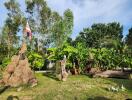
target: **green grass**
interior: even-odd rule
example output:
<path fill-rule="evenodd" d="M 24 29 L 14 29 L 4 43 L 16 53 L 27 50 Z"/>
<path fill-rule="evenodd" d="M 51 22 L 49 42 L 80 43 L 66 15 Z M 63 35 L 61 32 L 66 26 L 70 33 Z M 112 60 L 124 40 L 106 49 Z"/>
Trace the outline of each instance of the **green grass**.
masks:
<path fill-rule="evenodd" d="M 32 88 L 30 87 L 26 87 L 26 86 L 19 92 L 15 91 L 18 89 L 16 88 L 10 88 L 8 89 L 0 95 L 0 100 L 12 100 L 7 98 L 15 97 L 15 96 L 19 98 L 21 100 L 124 100 L 127 98 L 132 98 L 132 80 L 120 79 L 112 79 L 94 78 L 89 78 L 88 76 L 82 75 L 73 76 L 69 76 L 67 81 L 65 82 L 58 81 L 54 76 L 50 75 L 36 74 L 36 76 L 38 80 L 38 84 L 37 86 Z M 127 89 L 126 91 L 122 91 L 116 92 L 108 91 L 107 88 L 113 86 L 118 86 L 123 84 Z"/>

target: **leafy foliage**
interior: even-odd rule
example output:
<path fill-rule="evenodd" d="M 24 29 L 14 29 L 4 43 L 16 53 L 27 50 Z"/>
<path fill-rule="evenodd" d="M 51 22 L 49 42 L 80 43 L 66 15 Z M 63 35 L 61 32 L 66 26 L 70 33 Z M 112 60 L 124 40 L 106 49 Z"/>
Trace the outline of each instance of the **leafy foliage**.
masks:
<path fill-rule="evenodd" d="M 132 47 L 132 28 L 130 28 L 129 31 L 128 35 L 126 37 L 126 43 L 131 49 Z"/>
<path fill-rule="evenodd" d="M 103 69 L 115 69 L 118 67 L 124 68 L 125 67 L 132 67 L 132 28 L 129 29 L 129 32 L 125 39 L 125 41 L 123 41 L 123 36 L 122 32 L 123 30 L 123 26 L 116 22 L 108 23 L 107 24 L 101 23 L 94 24 L 89 28 L 84 28 L 82 32 L 81 31 L 74 41 L 70 37 L 71 33 L 72 35 L 74 17 L 72 11 L 68 9 L 64 11 L 63 16 L 60 15 L 56 12 L 51 10 L 50 8 L 44 0 L 25 0 L 26 8 L 26 12 L 22 12 L 20 6 L 20 4 L 15 0 L 9 0 L 4 3 L 5 6 L 8 11 L 4 26 L 0 35 L 0 63 L 3 67 L 7 65 L 9 61 L 9 59 L 12 55 L 17 53 L 18 49 L 20 46 L 21 41 L 17 34 L 21 29 L 22 26 L 24 28 L 27 20 L 28 19 L 32 32 L 35 33 L 31 42 L 28 46 L 30 49 L 28 53 L 29 62 L 31 63 L 33 69 L 41 69 L 44 65 L 44 60 L 48 59 L 48 60 L 56 62 L 58 60 L 64 59 L 63 58 L 65 54 L 67 58 L 67 67 L 73 67 L 75 61 L 78 61 L 78 66 L 83 69 L 86 66 L 89 59 L 94 59 L 94 66 Z M 28 18 L 26 19 L 25 15 L 25 13 Z"/>
<path fill-rule="evenodd" d="M 5 68 L 10 62 L 10 58 L 5 57 L 2 62 L 2 67 Z"/>
<path fill-rule="evenodd" d="M 117 40 L 121 41 L 122 37 L 123 37 L 122 34 L 122 30 L 123 30 L 122 26 L 118 23 L 113 22 L 113 23 L 104 24 L 98 23 L 100 24 L 94 24 L 90 27 L 92 28 L 86 28 L 81 32 L 80 32 L 78 37 L 77 37 L 75 41 L 76 43 L 79 42 L 83 43 L 83 44 L 87 46 L 85 47 L 90 47 L 90 48 L 92 47 L 99 48 L 104 45 L 101 44 L 107 41 L 106 40 L 109 36 L 109 41 L 110 39 L 113 40 Z"/>
<path fill-rule="evenodd" d="M 30 52 L 28 55 L 29 62 L 31 63 L 31 68 L 36 69 L 41 69 L 42 68 L 44 64 L 44 60 L 42 56 L 39 54 L 34 52 Z"/>

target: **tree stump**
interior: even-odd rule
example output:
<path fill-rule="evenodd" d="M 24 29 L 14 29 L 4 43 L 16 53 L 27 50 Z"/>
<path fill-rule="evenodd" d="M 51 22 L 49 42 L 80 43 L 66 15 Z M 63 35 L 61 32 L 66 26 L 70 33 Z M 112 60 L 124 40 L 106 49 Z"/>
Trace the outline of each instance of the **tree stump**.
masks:
<path fill-rule="evenodd" d="M 66 81 L 68 76 L 68 73 L 67 73 L 65 68 L 66 64 L 66 58 L 64 56 L 64 59 L 60 61 L 57 62 L 56 67 L 56 75 L 59 80 Z"/>

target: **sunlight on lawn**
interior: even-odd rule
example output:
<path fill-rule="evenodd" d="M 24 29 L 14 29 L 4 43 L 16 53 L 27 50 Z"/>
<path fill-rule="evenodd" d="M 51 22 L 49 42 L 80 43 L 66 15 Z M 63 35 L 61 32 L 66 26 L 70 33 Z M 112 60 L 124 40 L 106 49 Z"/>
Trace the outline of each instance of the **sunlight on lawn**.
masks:
<path fill-rule="evenodd" d="M 22 91 L 18 92 L 17 91 L 16 92 L 17 88 L 10 88 L 0 95 L 1 100 L 5 100 L 10 96 L 15 96 L 23 100 L 23 99 L 34 100 L 96 100 L 100 99 L 107 100 L 123 100 L 127 98 L 132 98 L 132 80 L 115 79 L 111 79 L 93 78 L 89 78 L 88 76 L 82 75 L 74 76 L 70 76 L 66 82 L 56 81 L 58 80 L 53 79 L 41 74 L 36 74 L 37 78 L 39 82 L 38 86 L 32 88 L 25 86 L 23 87 Z M 125 91 L 113 92 L 107 90 L 108 87 L 113 86 L 121 85 L 122 84 L 128 89 Z"/>

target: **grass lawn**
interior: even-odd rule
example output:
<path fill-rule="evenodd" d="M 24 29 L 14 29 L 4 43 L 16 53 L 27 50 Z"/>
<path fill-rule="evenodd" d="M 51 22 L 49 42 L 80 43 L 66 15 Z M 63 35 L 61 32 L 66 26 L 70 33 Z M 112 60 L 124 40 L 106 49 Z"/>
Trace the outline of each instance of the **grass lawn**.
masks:
<path fill-rule="evenodd" d="M 24 86 L 22 90 L 19 92 L 17 92 L 17 88 L 10 88 L 8 89 L 0 95 L 0 100 L 13 100 L 11 99 L 13 96 L 19 98 L 19 100 L 124 100 L 127 98 L 132 98 L 132 80 L 120 79 L 111 79 L 93 78 L 89 78 L 88 76 L 82 75 L 73 76 L 69 76 L 67 81 L 66 82 L 62 82 L 57 80 L 51 75 L 36 74 L 36 76 L 39 82 L 37 86 L 33 88 Z M 109 87 L 118 85 L 119 86 L 123 84 L 127 89 L 126 91 L 113 92 L 106 89 Z"/>

